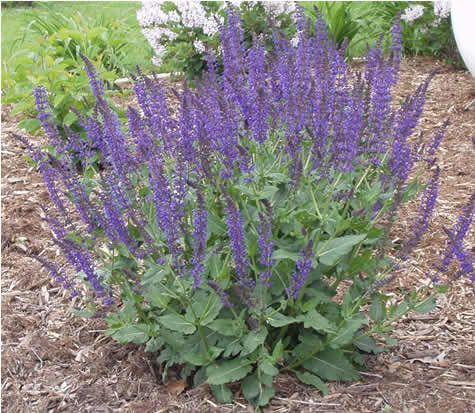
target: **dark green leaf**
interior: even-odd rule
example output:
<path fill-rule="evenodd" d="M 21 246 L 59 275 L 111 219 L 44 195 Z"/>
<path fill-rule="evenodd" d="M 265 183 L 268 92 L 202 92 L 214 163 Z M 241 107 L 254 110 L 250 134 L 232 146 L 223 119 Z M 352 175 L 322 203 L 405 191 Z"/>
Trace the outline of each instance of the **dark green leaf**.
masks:
<path fill-rule="evenodd" d="M 384 348 L 378 346 L 375 340 L 371 337 L 363 335 L 360 336 L 355 338 L 353 342 L 354 345 L 361 350 L 367 353 L 379 353 L 384 351 Z"/>
<path fill-rule="evenodd" d="M 350 320 L 345 320 L 342 326 L 338 330 L 337 334 L 331 337 L 330 342 L 330 346 L 335 349 L 339 348 L 348 344 L 351 342 L 354 335 L 361 327 L 362 325 L 367 324 L 366 319 L 362 318 L 357 318 Z"/>
<path fill-rule="evenodd" d="M 37 130 L 41 128 L 41 122 L 37 119 L 26 119 L 22 121 L 18 124 L 19 129 L 24 129 L 24 130 L 29 133 L 33 133 L 37 131 Z"/>
<path fill-rule="evenodd" d="M 287 251 L 282 249 L 278 249 L 273 252 L 272 258 L 275 260 L 283 260 L 288 259 L 293 261 L 297 261 L 300 257 L 300 253 L 298 252 Z"/>
<path fill-rule="evenodd" d="M 211 388 L 213 395 L 219 403 L 225 403 L 223 404 L 231 403 L 232 401 L 232 394 L 231 390 L 225 385 L 224 384 L 220 385 L 212 385 Z"/>
<path fill-rule="evenodd" d="M 275 346 L 272 353 L 272 359 L 275 361 L 277 361 L 282 358 L 284 348 L 282 340 L 279 340 L 277 344 Z"/>
<path fill-rule="evenodd" d="M 70 112 L 64 117 L 63 122 L 64 125 L 70 126 L 78 119 L 76 114 L 74 112 Z"/>
<path fill-rule="evenodd" d="M 159 283 L 148 287 L 145 294 L 145 298 L 153 305 L 163 309 L 166 309 L 172 297 L 164 287 L 164 286 Z"/>
<path fill-rule="evenodd" d="M 328 349 L 314 355 L 310 359 L 303 363 L 303 367 L 325 380 L 329 380 L 338 381 L 338 380 L 345 381 L 355 380 L 359 378 L 359 374 L 351 363 L 346 358 L 344 354 L 341 350 Z"/>
<path fill-rule="evenodd" d="M 297 372 L 296 375 L 299 380 L 303 383 L 314 386 L 315 387 L 322 392 L 323 396 L 326 396 L 329 392 L 329 390 L 327 386 L 319 377 L 308 372 Z"/>
<path fill-rule="evenodd" d="M 293 354 L 297 359 L 302 360 L 309 356 L 308 355 L 319 351 L 323 349 L 323 343 L 320 337 L 316 334 L 308 332 L 303 334 L 299 336 L 300 343 L 293 349 Z"/>
<path fill-rule="evenodd" d="M 148 330 L 148 326 L 143 324 L 139 324 L 137 325 L 133 325 L 125 326 L 116 330 L 111 332 L 111 336 L 116 340 L 122 343 L 129 343 L 142 344 L 148 341 L 149 337 L 150 338 L 147 332 Z"/>
<path fill-rule="evenodd" d="M 227 336 L 240 336 L 241 330 L 241 326 L 238 320 L 230 319 L 216 319 L 206 326 L 210 329 L 217 332 L 222 335 Z"/>
<path fill-rule="evenodd" d="M 264 360 L 263 362 L 259 364 L 259 369 L 266 374 L 270 376 L 276 376 L 279 372 L 279 370 L 267 360 Z"/>
<path fill-rule="evenodd" d="M 244 397 L 248 400 L 250 400 L 258 396 L 259 392 L 259 386 L 260 384 L 255 374 L 253 374 L 248 376 L 242 381 L 241 387 Z"/>
<path fill-rule="evenodd" d="M 273 386 L 262 386 L 261 390 L 255 402 L 256 406 L 264 406 L 268 404 L 271 399 L 275 396 L 275 390 Z"/>
<path fill-rule="evenodd" d="M 335 333 L 336 329 L 336 326 L 316 311 L 316 310 L 312 310 L 304 315 L 300 315 L 297 320 L 304 323 L 304 328 L 312 328 L 317 331 L 321 331 L 329 333 Z"/>
<path fill-rule="evenodd" d="M 185 334 L 192 334 L 196 330 L 196 326 L 182 316 L 175 314 L 168 314 L 157 318 L 163 326 L 173 331 L 181 332 Z"/>
<path fill-rule="evenodd" d="M 345 255 L 351 252 L 352 248 L 366 238 L 366 234 L 361 234 L 359 235 L 349 235 L 329 240 L 318 244 L 317 247 L 316 254 L 322 264 L 329 266 L 335 265 L 337 261 Z"/>
<path fill-rule="evenodd" d="M 216 293 L 212 292 L 207 298 L 202 301 L 193 303 L 192 307 L 199 320 L 200 325 L 204 326 L 212 322 L 218 315 L 223 305 L 219 297 Z M 204 306 L 201 304 L 206 303 Z"/>
<path fill-rule="evenodd" d="M 271 326 L 276 327 L 281 327 L 294 323 L 298 322 L 295 318 L 289 317 L 282 314 L 278 312 L 273 312 L 271 315 L 267 316 L 267 321 Z"/>
<path fill-rule="evenodd" d="M 207 369 L 208 383 L 214 385 L 219 385 L 240 380 L 248 374 L 252 369 L 251 361 L 245 358 L 238 358 L 233 360 L 217 363 L 210 365 Z"/>
<path fill-rule="evenodd" d="M 260 332 L 251 331 L 244 339 L 242 344 L 244 349 L 241 354 L 246 355 L 252 353 L 259 345 L 263 344 L 268 334 L 267 330 L 264 328 L 259 331 Z"/>
<path fill-rule="evenodd" d="M 422 314 L 427 313 L 433 310 L 436 306 L 436 301 L 434 296 L 432 296 L 427 299 L 419 303 L 414 306 L 414 310 L 418 313 Z"/>
<path fill-rule="evenodd" d="M 377 294 L 373 299 L 370 309 L 369 314 L 372 320 L 378 322 L 382 321 L 385 318 L 386 314 L 386 308 L 385 304 Z"/>

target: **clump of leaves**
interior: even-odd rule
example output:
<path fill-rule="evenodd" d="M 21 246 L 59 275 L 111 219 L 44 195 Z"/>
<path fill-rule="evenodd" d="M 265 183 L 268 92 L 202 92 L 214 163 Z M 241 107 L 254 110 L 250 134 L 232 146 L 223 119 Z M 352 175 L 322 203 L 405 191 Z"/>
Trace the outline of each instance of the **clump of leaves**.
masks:
<path fill-rule="evenodd" d="M 391 91 L 397 80 L 401 47 L 399 25 L 394 25 L 392 55 L 385 59 L 380 49 L 371 50 L 363 73 L 355 73 L 346 63 L 344 54 L 329 37 L 324 22 L 318 17 L 311 37 L 306 20 L 300 15 L 298 44 L 294 47 L 282 36 L 274 35 L 274 52 L 269 54 L 257 36 L 247 53 L 243 46 L 240 15 L 233 9 L 228 10 L 227 26 L 222 27 L 223 75 L 216 74 L 214 60 L 209 56 L 209 71 L 193 90 L 186 86 L 175 92 L 179 106 L 173 115 L 165 89 L 156 78 L 138 75 L 135 90 L 140 110 L 129 108 L 127 133 L 122 130 L 117 117 L 104 98 L 104 86 L 99 80 L 90 61 L 85 60 L 96 102 L 94 115 L 80 119 L 87 133 L 83 138 L 71 133 L 66 145 L 59 137 L 47 105 L 47 92 L 40 87 L 35 93 L 43 126 L 55 150 L 55 157 L 31 147 L 32 155 L 44 177 L 56 210 L 45 212 L 57 243 L 79 276 L 73 277 L 53 264 L 36 257 L 73 296 L 80 295 L 86 312 L 106 317 L 109 335 L 123 343 L 136 343 L 157 354 L 165 381 L 172 366 L 195 384 L 208 383 L 219 401 L 231 401 L 230 383 L 239 382 L 244 396 L 257 406 L 265 406 L 274 395 L 273 378 L 281 371 L 291 372 L 302 381 L 327 393 L 326 381 L 356 380 L 364 366 L 365 354 L 379 353 L 395 343 L 390 334 L 394 321 L 410 311 L 429 312 L 435 305 L 434 297 L 408 291 L 404 300 L 396 302 L 382 291 L 394 279 L 399 262 L 407 258 L 428 227 L 436 203 L 439 177 L 435 156 L 446 126 L 438 130 L 432 143 L 423 148 L 411 137 L 423 107 L 430 76 L 398 107 L 392 105 Z M 400 204 L 414 197 L 423 188 L 420 214 L 400 250 L 393 247 L 388 255 L 387 236 Z M 449 262 L 461 247 L 470 208 L 454 229 Z M 71 145 L 81 154 L 84 175 L 74 173 Z M 102 168 L 99 172 L 89 154 L 92 146 L 101 148 Z M 417 172 L 426 167 L 432 172 L 429 180 L 423 185 Z M 90 287 L 87 295 L 80 284 Z"/>
<path fill-rule="evenodd" d="M 28 48 L 22 47 L 24 39 L 18 39 L 16 43 L 18 51 L 12 54 L 3 64 L 2 89 L 5 95 L 3 99 L 3 103 L 15 103 L 13 113 L 20 113 L 32 116 L 20 122 L 20 127 L 31 133 L 38 131 L 42 126 L 36 118 L 35 101 L 31 93 L 32 86 L 45 85 L 52 93 L 52 112 L 61 131 L 69 128 L 77 132 L 81 130 L 77 115 L 69 110 L 73 107 L 83 114 L 89 113 L 95 99 L 88 86 L 88 80 L 83 71 L 83 65 L 80 55 L 87 54 L 100 70 L 101 74 L 109 89 L 113 90 L 113 81 L 125 73 L 126 69 L 123 64 L 128 48 L 126 31 L 121 29 L 125 23 L 119 19 L 108 19 L 101 16 L 95 19 L 83 17 L 79 12 L 72 16 L 67 16 L 44 7 L 31 14 L 31 22 L 26 30 L 37 36 L 37 41 Z"/>

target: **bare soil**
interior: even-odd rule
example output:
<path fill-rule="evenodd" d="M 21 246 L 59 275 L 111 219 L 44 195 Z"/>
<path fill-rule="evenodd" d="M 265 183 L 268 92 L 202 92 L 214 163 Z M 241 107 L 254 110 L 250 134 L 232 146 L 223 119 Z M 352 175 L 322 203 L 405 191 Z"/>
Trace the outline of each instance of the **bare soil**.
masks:
<path fill-rule="evenodd" d="M 39 205 L 49 204 L 47 192 L 41 178 L 24 160 L 25 149 L 13 135 L 19 132 L 15 126 L 18 120 L 11 116 L 7 106 L 2 111 L 2 259 L 2 408 L 7 412 L 247 412 L 254 411 L 237 392 L 234 405 L 218 406 L 207 387 L 188 388 L 177 380 L 168 385 L 160 382 L 160 372 L 152 356 L 138 346 L 118 344 L 104 334 L 105 324 L 99 319 L 81 319 L 70 313 L 76 305 L 28 255 L 34 252 L 55 260 L 57 252 L 48 229 L 42 221 Z M 282 375 L 276 378 L 277 395 L 264 412 L 475 412 L 475 297 L 473 284 L 449 274 L 450 291 L 439 297 L 437 309 L 426 315 L 409 315 L 394 326 L 394 335 L 401 343 L 390 352 L 369 358 L 367 370 L 358 383 L 330 383 L 331 394 L 323 398 L 315 389 L 299 384 L 293 377 Z M 397 298 L 402 289 L 426 287 L 429 283 L 426 275 L 440 258 L 446 238 L 441 225 L 451 225 L 475 188 L 475 108 L 464 113 L 463 106 L 475 96 L 475 80 L 465 71 L 456 71 L 432 59 L 414 58 L 404 61 L 398 93 L 399 98 L 407 96 L 433 68 L 440 70 L 430 85 L 426 107 L 419 127 L 427 141 L 435 129 L 448 117 L 451 125 L 439 151 L 439 162 L 443 179 L 434 222 L 424 240 L 387 290 Z M 410 231 L 418 206 L 414 203 L 405 208 L 394 232 L 395 239 Z M 467 241 L 473 249 L 475 237 L 473 228 Z"/>

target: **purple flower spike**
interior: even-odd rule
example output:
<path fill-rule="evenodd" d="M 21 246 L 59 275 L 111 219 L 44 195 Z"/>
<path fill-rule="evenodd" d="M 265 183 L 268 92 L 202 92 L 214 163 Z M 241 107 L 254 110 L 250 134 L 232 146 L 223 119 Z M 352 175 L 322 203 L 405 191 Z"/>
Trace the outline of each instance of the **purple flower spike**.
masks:
<path fill-rule="evenodd" d="M 305 283 L 312 268 L 313 250 L 313 241 L 310 241 L 305 249 L 302 253 L 296 264 L 296 271 L 293 273 L 290 286 L 286 290 L 288 295 L 294 300 L 298 299 L 299 294 Z"/>
<path fill-rule="evenodd" d="M 475 214 L 475 193 L 473 193 L 466 205 L 463 207 L 462 211 L 450 233 L 453 234 L 453 242 L 449 242 L 449 246 L 445 252 L 439 270 L 442 273 L 446 272 L 453 259 L 457 245 L 461 245 L 473 221 Z"/>
<path fill-rule="evenodd" d="M 418 217 L 413 227 L 413 233 L 411 238 L 405 244 L 401 251 L 401 258 L 406 259 L 411 251 L 415 248 L 428 228 L 434 211 L 437 199 L 439 187 L 439 179 L 440 171 L 438 167 L 431 178 L 430 178 L 422 197 L 421 206 Z"/>
<path fill-rule="evenodd" d="M 226 202 L 225 207 L 227 228 L 234 262 L 240 286 L 252 288 L 254 286 L 254 282 L 249 277 L 248 270 L 249 272 L 249 262 L 246 245 L 243 224 L 240 212 L 235 203 L 229 195 L 226 195 Z"/>
<path fill-rule="evenodd" d="M 191 272 L 193 279 L 193 287 L 195 288 L 199 287 L 202 281 L 201 276 L 204 270 L 203 262 L 205 258 L 207 237 L 207 224 L 208 214 L 205 208 L 205 204 L 202 192 L 197 192 L 197 203 L 196 208 L 193 212 L 193 224 L 194 228 L 193 233 L 193 252 L 192 263 L 193 267 Z"/>

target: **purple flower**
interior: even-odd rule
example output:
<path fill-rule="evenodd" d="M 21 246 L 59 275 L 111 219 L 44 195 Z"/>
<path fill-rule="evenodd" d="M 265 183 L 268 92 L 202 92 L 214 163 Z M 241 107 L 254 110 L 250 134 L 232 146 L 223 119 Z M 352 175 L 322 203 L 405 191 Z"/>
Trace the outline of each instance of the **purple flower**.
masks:
<path fill-rule="evenodd" d="M 401 259 L 407 259 L 408 255 L 416 246 L 428 228 L 434 211 L 438 195 L 440 170 L 437 168 L 427 184 L 427 186 L 423 194 L 420 208 L 419 215 L 413 227 L 413 233 L 402 249 L 401 254 Z"/>
<path fill-rule="evenodd" d="M 260 282 L 265 286 L 270 287 L 271 284 L 270 280 L 272 276 L 272 267 L 274 263 L 272 256 L 273 249 L 272 234 L 271 219 L 272 213 L 269 207 L 266 214 L 262 213 L 260 215 L 260 227 L 258 228 L 259 236 L 258 241 L 259 249 L 260 253 L 259 262 L 265 269 L 260 275 Z"/>
<path fill-rule="evenodd" d="M 197 194 L 197 203 L 196 208 L 193 212 L 193 252 L 192 263 L 193 267 L 191 273 L 194 281 L 192 286 L 195 288 L 199 287 L 201 283 L 201 276 L 204 270 L 204 266 L 203 262 L 205 258 L 207 237 L 207 223 L 208 215 L 202 193 L 198 191 Z"/>
<path fill-rule="evenodd" d="M 43 268 L 49 272 L 54 281 L 60 285 L 66 290 L 70 290 L 71 288 L 70 295 L 71 298 L 80 294 L 76 288 L 76 284 L 74 279 L 69 278 L 53 263 L 37 255 L 32 255 L 32 258 L 39 262 Z"/>
<path fill-rule="evenodd" d="M 454 226 L 450 232 L 450 234 L 453 234 L 453 241 L 448 243 L 450 244 L 444 254 L 439 270 L 442 273 L 446 272 L 455 254 L 455 250 L 457 247 L 457 245 L 461 245 L 473 221 L 475 214 L 475 193 L 473 193 L 467 203 L 463 208 L 461 213 L 458 218 Z"/>
<path fill-rule="evenodd" d="M 233 306 L 232 302 L 230 300 L 229 294 L 227 294 L 225 290 L 215 281 L 211 280 L 208 280 L 208 284 L 218 295 L 221 301 L 221 302 L 225 308 L 232 308 Z"/>
<path fill-rule="evenodd" d="M 445 135 L 446 130 L 448 125 L 448 119 L 443 124 L 437 131 L 431 143 L 426 152 L 425 159 L 428 165 L 428 167 L 432 167 L 435 163 L 436 159 L 436 152 L 439 147 L 441 142 Z"/>
<path fill-rule="evenodd" d="M 254 287 L 254 281 L 249 278 L 249 261 L 248 257 L 243 224 L 240 212 L 235 203 L 229 195 L 225 195 L 226 200 L 225 204 L 226 220 L 229 239 L 234 262 L 239 284 L 243 287 Z"/>
<path fill-rule="evenodd" d="M 248 76 L 249 90 L 247 100 L 248 104 L 246 107 L 245 114 L 255 139 L 260 143 L 264 142 L 267 138 L 268 122 L 268 118 L 270 111 L 270 98 L 267 94 L 266 80 L 267 74 L 265 64 L 265 49 L 259 42 L 255 41 L 253 45 L 249 50 L 247 59 L 248 63 Z"/>
<path fill-rule="evenodd" d="M 297 260 L 296 267 L 296 271 L 293 273 L 290 286 L 286 290 L 287 294 L 294 300 L 298 299 L 299 294 L 305 283 L 312 268 L 313 250 L 313 241 L 310 241 L 305 249 L 301 254 L 301 257 Z"/>
<path fill-rule="evenodd" d="M 389 162 L 389 166 L 391 170 L 394 180 L 402 184 L 406 182 L 409 173 L 413 166 L 413 156 L 411 144 L 407 140 L 412 133 L 422 112 L 425 101 L 425 95 L 430 81 L 433 77 L 435 73 L 431 73 L 421 85 L 417 89 L 414 95 L 407 98 L 397 113 L 395 122 L 391 157 Z"/>

